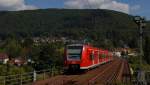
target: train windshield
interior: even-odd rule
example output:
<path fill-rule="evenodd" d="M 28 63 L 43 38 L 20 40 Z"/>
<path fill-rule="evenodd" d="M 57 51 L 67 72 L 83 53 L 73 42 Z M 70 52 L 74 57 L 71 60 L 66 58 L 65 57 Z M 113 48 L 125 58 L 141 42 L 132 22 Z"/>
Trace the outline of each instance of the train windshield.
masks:
<path fill-rule="evenodd" d="M 83 46 L 68 46 L 67 49 L 68 59 L 74 59 L 79 60 L 81 56 Z"/>

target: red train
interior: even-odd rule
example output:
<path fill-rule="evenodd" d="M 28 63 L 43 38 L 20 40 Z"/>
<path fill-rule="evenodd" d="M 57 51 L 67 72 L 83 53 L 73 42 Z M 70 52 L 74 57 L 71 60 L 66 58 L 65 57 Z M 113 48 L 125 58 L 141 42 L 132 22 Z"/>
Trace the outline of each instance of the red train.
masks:
<path fill-rule="evenodd" d="M 69 44 L 71 45 L 67 45 L 65 49 L 64 65 L 64 66 L 66 70 L 70 70 L 85 69 L 83 70 L 93 68 L 101 64 L 106 63 L 113 60 L 113 56 L 112 52 L 107 51 L 109 50 L 105 50 L 98 48 L 96 48 L 90 45 L 84 44 Z"/>

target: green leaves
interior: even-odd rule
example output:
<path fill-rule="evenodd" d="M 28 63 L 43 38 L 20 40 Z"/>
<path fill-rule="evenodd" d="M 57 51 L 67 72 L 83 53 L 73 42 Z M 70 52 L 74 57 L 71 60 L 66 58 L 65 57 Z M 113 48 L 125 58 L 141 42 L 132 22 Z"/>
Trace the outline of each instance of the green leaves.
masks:
<path fill-rule="evenodd" d="M 48 43 L 50 44 L 46 43 L 41 44 L 38 46 L 33 46 L 32 51 L 32 55 L 31 53 L 32 58 L 36 63 L 37 64 L 36 68 L 41 69 L 50 68 L 48 67 L 52 64 L 61 66 L 62 64 L 63 66 L 63 54 L 64 52 L 63 47 L 64 47 L 62 43 L 58 42 L 54 43 Z"/>
<path fill-rule="evenodd" d="M 9 39 L 6 44 L 4 50 L 5 48 L 5 52 L 8 53 L 9 56 L 13 58 L 17 57 L 21 55 L 20 53 L 21 53 L 22 48 L 20 44 L 17 40 L 13 39 Z"/>

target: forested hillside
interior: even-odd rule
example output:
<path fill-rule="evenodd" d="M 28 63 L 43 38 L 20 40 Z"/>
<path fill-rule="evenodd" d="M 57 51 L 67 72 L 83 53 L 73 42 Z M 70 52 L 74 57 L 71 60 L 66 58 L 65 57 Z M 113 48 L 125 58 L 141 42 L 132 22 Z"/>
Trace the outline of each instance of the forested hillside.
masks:
<path fill-rule="evenodd" d="M 32 42 L 33 37 L 40 37 L 42 38 L 44 36 L 52 38 L 54 37 L 58 39 L 64 37 L 68 39 L 75 40 L 82 40 L 86 39 L 91 40 L 93 44 L 102 48 L 106 48 L 106 49 L 119 47 L 123 47 L 138 48 L 139 34 L 139 29 L 137 29 L 137 25 L 134 23 L 133 16 L 126 14 L 114 11 L 108 10 L 102 10 L 98 9 L 92 10 L 87 10 L 67 9 L 45 9 L 41 10 L 20 11 L 0 12 L 0 36 L 1 40 L 0 47 L 0 51 L 3 52 L 7 53 L 10 57 L 16 57 L 21 56 L 25 57 L 28 56 L 32 59 L 38 63 L 43 63 L 43 65 L 47 65 L 47 63 L 52 62 L 55 64 L 59 64 L 62 65 L 62 59 L 64 43 L 59 42 L 51 43 L 41 43 L 37 46 Z M 147 20 L 147 25 L 145 29 L 144 30 L 144 41 L 143 43 L 145 55 L 144 59 L 148 62 L 150 61 L 150 44 L 149 46 L 150 40 L 150 22 L 148 21 Z M 21 42 L 22 39 L 24 39 L 24 42 Z"/>
<path fill-rule="evenodd" d="M 72 39 L 83 39 L 88 37 L 89 38 L 93 40 L 95 40 L 99 42 L 105 39 L 106 41 L 110 40 L 110 43 L 117 44 L 118 40 L 120 40 L 120 42 L 124 42 L 128 44 L 130 44 L 134 38 L 135 41 L 137 37 L 137 29 L 136 25 L 133 20 L 133 17 L 129 15 L 122 13 L 114 11 L 108 10 L 81 10 L 61 9 L 45 9 L 43 10 L 26 11 L 12 12 L 0 12 L 0 36 L 2 39 L 7 37 L 13 34 L 17 36 L 18 37 L 37 36 L 49 36 L 62 37 L 66 37 Z M 114 41 L 111 40 L 116 40 Z"/>
<path fill-rule="evenodd" d="M 3 40 L 11 35 L 15 35 L 18 37 L 23 38 L 29 36 L 43 36 L 62 37 L 66 37 L 72 39 L 77 39 L 75 40 L 89 38 L 98 43 L 105 47 L 103 43 L 100 41 L 105 41 L 116 46 L 121 46 L 118 44 L 126 44 L 130 46 L 131 47 L 135 47 L 135 44 L 138 37 L 138 30 L 136 24 L 134 23 L 133 16 L 118 12 L 109 10 L 91 10 L 63 9 L 45 9 L 41 10 L 32 10 L 28 11 L 8 12 L 0 12 L 0 36 Z M 149 23 L 146 28 L 150 28 L 150 24 Z M 150 29 L 146 29 L 146 31 L 148 30 Z M 147 34 L 150 32 L 146 32 Z M 120 43 L 117 42 L 119 41 Z"/>

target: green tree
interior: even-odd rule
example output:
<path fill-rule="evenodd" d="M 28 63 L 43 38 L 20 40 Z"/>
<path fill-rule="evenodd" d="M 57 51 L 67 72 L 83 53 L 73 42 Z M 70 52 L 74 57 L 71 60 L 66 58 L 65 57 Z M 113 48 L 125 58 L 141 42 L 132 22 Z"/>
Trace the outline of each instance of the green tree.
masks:
<path fill-rule="evenodd" d="M 18 43 L 20 42 L 15 39 L 8 39 L 6 43 L 4 48 L 6 53 L 12 58 L 13 58 L 17 57 L 21 55 L 22 47 L 20 43 Z"/>
<path fill-rule="evenodd" d="M 32 58 L 36 63 L 37 64 L 36 67 L 38 69 L 44 69 L 49 68 L 50 65 L 60 65 L 58 66 L 62 65 L 63 61 L 62 58 L 63 60 L 63 51 L 61 43 L 57 43 L 58 42 L 54 43 L 51 43 L 47 44 L 49 43 L 41 44 L 38 46 L 33 46 L 32 51 Z"/>

